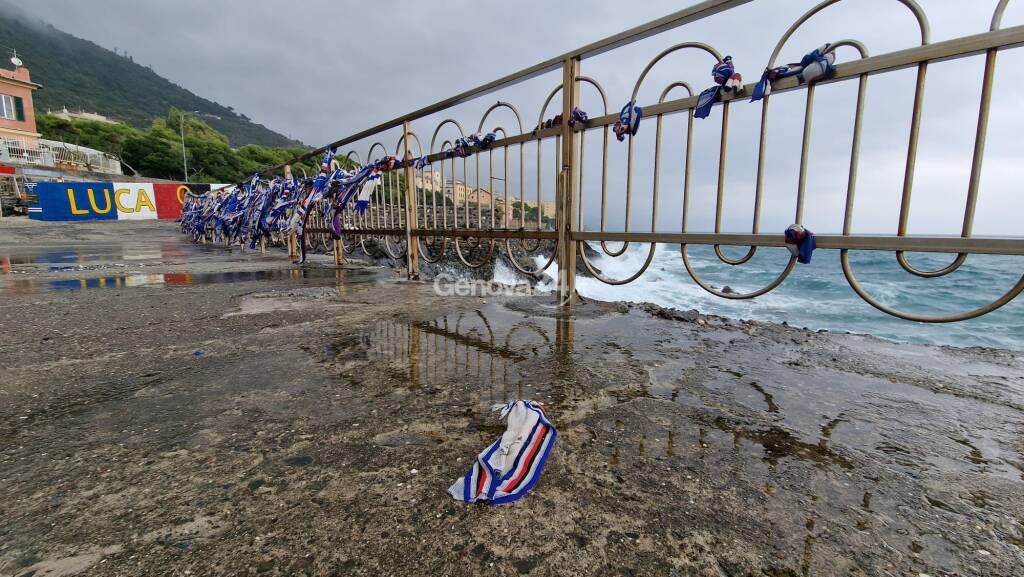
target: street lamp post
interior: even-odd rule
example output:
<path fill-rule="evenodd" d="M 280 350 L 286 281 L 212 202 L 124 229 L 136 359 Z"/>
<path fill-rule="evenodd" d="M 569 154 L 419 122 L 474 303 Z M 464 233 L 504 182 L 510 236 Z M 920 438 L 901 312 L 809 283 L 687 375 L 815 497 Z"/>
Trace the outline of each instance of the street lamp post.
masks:
<path fill-rule="evenodd" d="M 189 178 L 187 164 L 187 157 L 184 133 L 184 116 L 186 112 L 182 110 L 180 117 L 180 130 L 183 155 L 183 165 L 185 184 L 189 183 Z M 195 110 L 187 113 L 196 114 L 201 114 L 201 111 Z"/>
<path fill-rule="evenodd" d="M 182 112 L 180 116 L 180 127 L 181 139 L 183 155 L 183 167 L 185 183 L 187 184 L 189 180 L 187 164 L 187 156 L 185 144 L 184 133 L 184 112 Z"/>

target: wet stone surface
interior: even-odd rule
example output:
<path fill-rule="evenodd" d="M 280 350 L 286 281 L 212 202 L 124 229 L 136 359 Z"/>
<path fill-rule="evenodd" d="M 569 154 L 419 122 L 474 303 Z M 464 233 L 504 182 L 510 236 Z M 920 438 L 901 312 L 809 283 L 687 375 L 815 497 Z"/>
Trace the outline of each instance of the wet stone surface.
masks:
<path fill-rule="evenodd" d="M 280 252 L 265 256 L 183 244 L 169 223 L 123 228 L 124 222 L 82 226 L 60 250 L 85 254 L 52 270 L 36 228 L 7 245 L 11 272 L 0 274 L 4 328 L 0 343 L 0 575 L 591 575 L 1019 575 L 1024 555 L 1024 358 L 1006 351 L 897 345 L 867 337 L 811 333 L 787 327 L 660 311 L 653 307 L 587 303 L 565 317 L 544 297 L 510 299 L 440 298 L 425 284 L 400 282 L 392 271 L 290 265 Z M 503 429 L 489 406 L 514 397 L 541 400 L 561 433 L 543 476 L 526 498 L 505 507 L 467 506 L 447 497 L 446 488 Z M 161 275 L 165 282 L 54 290 L 47 283 L 98 279 L 139 274 Z M 126 255 L 141 244 L 154 252 L 134 261 Z M 178 274 L 210 282 L 172 283 L 165 276 Z M 36 282 L 29 290 L 8 291 L 14 280 Z"/>

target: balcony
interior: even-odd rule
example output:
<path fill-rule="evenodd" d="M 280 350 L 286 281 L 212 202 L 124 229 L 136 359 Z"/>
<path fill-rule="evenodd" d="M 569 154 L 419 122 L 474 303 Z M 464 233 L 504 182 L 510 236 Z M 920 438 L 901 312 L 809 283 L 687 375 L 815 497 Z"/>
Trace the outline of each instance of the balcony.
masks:
<path fill-rule="evenodd" d="M 123 174 L 120 161 L 109 154 L 85 147 L 42 139 L 32 141 L 16 139 L 0 138 L 0 164 L 20 165 L 34 167 L 44 167 L 75 171 L 94 172 L 115 175 Z"/>

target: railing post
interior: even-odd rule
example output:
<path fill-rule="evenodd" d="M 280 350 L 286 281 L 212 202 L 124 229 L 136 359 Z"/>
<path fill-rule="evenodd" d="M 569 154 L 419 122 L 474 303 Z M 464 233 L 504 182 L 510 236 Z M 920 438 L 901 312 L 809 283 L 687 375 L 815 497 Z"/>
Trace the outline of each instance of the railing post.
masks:
<path fill-rule="evenodd" d="M 346 260 L 345 258 L 341 240 L 333 240 L 333 249 L 334 261 L 336 266 L 340 266 L 346 264 Z"/>
<path fill-rule="evenodd" d="M 556 223 L 558 235 L 557 255 L 559 271 L 558 286 L 558 296 L 560 305 L 569 307 L 573 305 L 577 299 L 575 287 L 576 275 L 576 244 L 572 237 L 573 232 L 578 229 L 574 209 L 578 164 L 577 157 L 578 153 L 574 133 L 569 121 L 573 111 L 579 104 L 579 89 L 580 58 L 569 58 L 564 61 L 562 95 L 563 100 L 561 133 L 562 159 L 556 191 Z"/>
<path fill-rule="evenodd" d="M 407 275 L 410 280 L 419 278 L 418 263 L 418 239 L 412 232 L 417 220 L 416 192 L 415 179 L 415 170 L 412 165 L 413 159 L 411 143 L 411 135 L 410 122 L 406 120 L 403 124 L 403 134 L 406 188 L 405 193 L 405 227 L 407 243 Z"/>

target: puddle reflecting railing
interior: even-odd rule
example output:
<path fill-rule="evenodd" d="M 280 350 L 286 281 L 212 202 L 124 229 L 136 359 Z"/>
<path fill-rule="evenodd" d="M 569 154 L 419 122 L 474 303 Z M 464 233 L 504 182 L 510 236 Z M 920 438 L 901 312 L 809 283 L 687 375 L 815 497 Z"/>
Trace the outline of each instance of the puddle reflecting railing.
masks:
<path fill-rule="evenodd" d="M 650 190 L 634 190 L 634 169 L 639 151 L 632 136 L 627 136 L 625 188 L 620 192 L 608 190 L 609 131 L 620 117 L 610 113 L 606 92 L 597 79 L 581 74 L 581 60 L 741 6 L 753 0 L 707 0 L 684 10 L 612 36 L 329 144 L 330 148 L 361 162 L 356 143 L 367 142 L 366 161 L 392 154 L 404 159 L 398 168 L 385 174 L 366 215 L 356 215 L 345 206 L 345 230 L 335 249 L 338 256 L 358 249 L 373 256 L 405 261 L 411 278 L 417 275 L 419 258 L 433 263 L 452 256 L 467 267 L 479 267 L 501 250 L 523 274 L 540 274 L 555 262 L 574 263 L 579 259 L 598 279 L 609 284 L 626 284 L 645 274 L 652 262 L 657 243 L 679 243 L 681 265 L 699 286 L 722 299 L 751 299 L 774 290 L 791 274 L 797 261 L 794 255 L 767 285 L 744 292 L 719 290 L 701 278 L 689 261 L 688 245 L 711 245 L 722 264 L 738 267 L 750 261 L 761 247 L 785 247 L 784 235 L 761 232 L 761 207 L 764 194 L 770 104 L 775 93 L 803 90 L 805 97 L 794 222 L 803 224 L 816 84 L 850 82 L 857 86 L 841 234 L 817 234 L 817 247 L 840 250 L 840 264 L 849 285 L 866 302 L 889 315 L 920 322 L 952 322 L 976 317 L 1001 307 L 1024 291 L 1024 275 L 1001 296 L 983 306 L 956 314 L 928 316 L 895 309 L 874 298 L 859 281 L 848 257 L 851 250 L 892 251 L 901 268 L 912 276 L 930 280 L 956 272 L 971 254 L 1024 255 L 1024 239 L 979 237 L 973 226 L 979 195 L 998 51 L 1024 44 L 1024 26 L 1001 26 L 1008 0 L 993 1 L 990 29 L 973 35 L 932 43 L 926 12 L 913 0 L 892 0 L 893 9 L 909 12 L 915 23 L 916 44 L 893 52 L 872 56 L 864 43 L 852 38 L 834 38 L 828 50 L 838 56 L 833 76 L 804 86 L 794 76 L 772 82 L 771 93 L 762 100 L 752 221 L 749 234 L 723 231 L 731 103 L 738 98 L 746 98 L 755 87 L 749 83 L 741 97 L 727 92 L 716 106 L 720 120 L 714 230 L 706 234 L 689 231 L 694 113 L 699 99 L 692 87 L 705 84 L 704 77 L 674 81 L 665 86 L 657 102 L 642 104 L 644 125 L 656 123 Z M 928 66 L 933 62 L 965 58 L 985 54 L 969 183 L 959 236 L 911 236 L 908 229 Z M 865 102 L 869 77 L 909 68 L 916 70 L 912 107 L 904 112 L 910 120 L 898 223 L 893 235 L 857 235 L 853 223 Z M 469 136 L 463 123 L 449 116 L 433 126 L 425 143 L 412 128 L 412 122 L 453 109 L 463 103 L 559 69 L 563 80 L 547 95 L 533 130 L 515 105 L 500 100 L 468 127 L 495 134 L 496 140 L 485 146 L 460 146 L 459 140 Z M 679 169 L 683 178 L 681 227 L 671 232 L 658 229 L 659 185 L 668 168 L 662 161 L 664 116 L 686 113 L 685 154 Z M 597 242 L 605 258 L 622 257 L 632 243 L 646 246 L 646 260 L 631 274 L 614 279 L 598 272 L 580 247 L 583 242 Z M 635 101 L 649 71 L 670 53 L 691 53 L 713 64 L 723 62 L 723 48 L 694 41 L 669 46 L 642 67 L 631 95 Z M 785 48 L 787 56 L 802 52 L 787 42 L 815 16 L 844 0 L 824 0 L 800 17 L 780 35 L 764 64 L 776 67 Z M 596 92 L 602 103 L 600 114 L 585 121 L 569 122 L 584 90 Z M 909 252 L 950 253 L 952 262 L 939 270 L 921 270 L 910 261 Z M 558 291 L 563 305 L 574 301 L 576 266 L 559 266 Z M 586 231 L 581 224 L 587 196 L 600 197 L 599 229 Z M 632 229 L 632 209 L 642 193 L 651 206 L 650 224 L 643 230 Z M 612 195 L 621 195 L 625 206 L 621 230 L 611 230 L 608 202 Z M 596 140 L 601 148 L 599 168 L 585 162 L 587 142 Z M 399 127 L 403 133 L 390 150 L 381 140 L 381 133 Z M 747 246 L 746 254 L 737 258 L 725 255 L 722 246 Z M 488 119 L 503 112 L 516 122 L 503 126 Z M 292 160 L 289 165 L 323 154 L 324 147 Z M 545 117 L 559 113 L 566 122 L 545 124 Z M 262 170 L 265 175 L 288 164 Z M 898 20 L 879 20 L 884 27 Z M 557 95 L 562 105 L 551 109 Z M 545 171 L 548 157 L 554 169 Z M 587 183 L 599 180 L 598 190 Z"/>
<path fill-rule="evenodd" d="M 360 340 L 366 344 L 368 355 L 401 365 L 411 387 L 448 387 L 454 382 L 468 381 L 488 389 L 487 401 L 502 402 L 508 398 L 521 398 L 528 392 L 522 389 L 529 380 L 522 378 L 539 355 L 546 355 L 554 344 L 549 330 L 533 322 L 518 322 L 497 330 L 483 313 L 477 311 L 447 316 L 423 322 L 378 321 L 360 335 Z"/>

